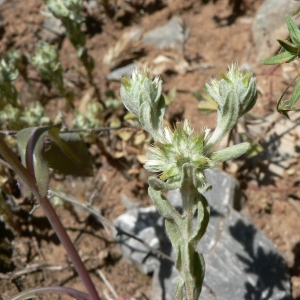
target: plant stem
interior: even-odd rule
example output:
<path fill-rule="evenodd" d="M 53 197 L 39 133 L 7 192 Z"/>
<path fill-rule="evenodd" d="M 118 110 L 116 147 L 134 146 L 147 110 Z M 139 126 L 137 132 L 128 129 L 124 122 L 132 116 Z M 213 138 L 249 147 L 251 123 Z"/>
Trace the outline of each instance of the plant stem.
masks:
<path fill-rule="evenodd" d="M 45 197 L 41 197 L 35 180 L 25 167 L 22 165 L 13 152 L 7 145 L 3 139 L 3 138 L 0 134 L 0 152 L 5 160 L 11 165 L 14 170 L 20 177 L 23 181 L 31 190 L 33 194 L 38 201 L 41 205 L 49 221 L 61 242 L 74 265 L 75 269 L 76 269 L 90 296 L 90 300 L 101 300 L 91 279 L 78 253 L 66 231 L 55 211 L 49 200 Z"/>
<path fill-rule="evenodd" d="M 23 291 L 9 299 L 12 300 L 24 300 L 33 298 L 38 294 L 52 293 L 61 294 L 67 294 L 77 299 L 78 300 L 88 300 L 90 299 L 89 295 L 83 292 L 76 290 L 72 288 L 64 287 L 55 286 L 51 287 L 43 287 L 35 288 Z"/>

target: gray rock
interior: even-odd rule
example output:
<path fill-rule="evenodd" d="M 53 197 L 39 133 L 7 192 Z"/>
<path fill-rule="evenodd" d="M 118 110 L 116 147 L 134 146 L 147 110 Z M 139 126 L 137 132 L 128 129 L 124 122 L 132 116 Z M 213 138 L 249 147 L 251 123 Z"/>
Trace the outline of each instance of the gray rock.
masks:
<path fill-rule="evenodd" d="M 156 28 L 144 34 L 142 41 L 146 43 L 156 45 L 159 49 L 169 48 L 173 48 L 182 51 L 184 44 L 188 37 L 189 31 L 184 22 L 181 18 L 177 17 L 173 17 L 167 24 L 161 27 Z"/>
<path fill-rule="evenodd" d="M 285 19 L 287 15 L 292 15 L 299 6 L 299 2 L 295 1 L 279 0 L 265 0 L 258 10 L 255 17 L 252 28 L 254 41 L 256 50 L 257 60 L 259 62 L 272 56 L 278 51 L 280 47 L 276 39 L 286 39 L 288 36 L 288 32 Z M 299 25 L 300 23 L 300 19 L 295 19 L 296 24 Z"/>
<path fill-rule="evenodd" d="M 137 66 L 133 63 L 128 65 L 127 65 L 123 67 L 118 68 L 109 73 L 106 77 L 108 80 L 115 81 L 120 81 L 121 77 L 126 76 L 131 76 L 132 72 L 136 67 Z"/>
<path fill-rule="evenodd" d="M 159 214 L 154 206 L 151 206 L 146 208 L 135 208 L 128 211 L 116 219 L 114 223 L 117 227 L 130 234 L 133 235 L 142 240 L 154 249 L 159 249 L 161 246 L 160 240 L 166 240 L 163 221 Z M 117 239 L 120 244 L 121 250 L 124 258 L 131 263 L 136 266 L 139 270 L 145 274 L 153 273 L 158 266 L 159 262 L 156 257 L 150 256 L 151 250 L 138 240 L 123 234 L 117 237 Z"/>
<path fill-rule="evenodd" d="M 290 280 L 286 264 L 282 257 L 271 242 L 267 239 L 263 233 L 257 229 L 237 212 L 230 208 L 227 214 L 223 215 L 218 211 L 212 209 L 212 213 L 207 232 L 198 247 L 198 251 L 204 253 L 206 264 L 206 270 L 203 288 L 199 299 L 204 300 L 210 300 L 219 299 L 223 300 L 242 299 L 264 299 L 273 300 L 292 299 L 291 292 Z M 161 261 L 160 268 L 154 273 L 153 286 L 153 300 L 173 300 L 178 273 L 174 266 L 165 261 Z"/>
<path fill-rule="evenodd" d="M 49 17 L 44 21 L 41 33 L 42 40 L 43 40 L 51 44 L 60 39 L 65 35 L 66 31 L 66 30 L 61 21 L 61 20 L 58 19 L 53 17 Z"/>
<path fill-rule="evenodd" d="M 207 231 L 198 246 L 198 251 L 204 253 L 206 264 L 205 281 L 200 299 L 204 300 L 217 299 L 225 300 L 240 299 L 291 299 L 290 280 L 284 260 L 274 246 L 265 236 L 262 232 L 257 229 L 232 208 L 235 204 L 234 198 L 239 196 L 239 186 L 237 181 L 227 174 L 217 169 L 207 171 L 207 177 L 214 188 L 205 194 L 211 208 L 211 216 Z M 178 273 L 173 264 L 170 260 L 152 257 L 149 248 L 134 239 L 121 235 L 119 239 L 124 257 L 139 268 L 143 272 L 148 274 L 154 271 L 152 300 L 173 300 Z M 142 239 L 155 248 L 174 258 L 173 250 L 164 229 L 163 220 L 153 207 L 141 209 L 135 208 L 120 216 L 115 222 L 117 226 Z M 181 199 L 179 190 L 168 192 L 167 198 L 175 207 L 181 207 Z"/>

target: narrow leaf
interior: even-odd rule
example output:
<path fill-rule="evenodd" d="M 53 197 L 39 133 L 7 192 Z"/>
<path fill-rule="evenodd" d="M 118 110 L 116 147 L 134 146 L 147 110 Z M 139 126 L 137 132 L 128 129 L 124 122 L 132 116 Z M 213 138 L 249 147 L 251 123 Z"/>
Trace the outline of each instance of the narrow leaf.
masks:
<path fill-rule="evenodd" d="M 277 40 L 282 47 L 287 51 L 294 54 L 297 54 L 298 50 L 298 47 L 287 41 L 279 40 L 279 39 Z"/>
<path fill-rule="evenodd" d="M 174 208 L 166 198 L 164 195 L 162 195 L 160 191 L 156 191 L 150 186 L 148 190 L 148 193 L 155 205 L 160 214 L 167 219 L 175 220 L 175 221 L 179 227 L 183 225 L 182 224 L 181 216 L 178 211 Z"/>
<path fill-rule="evenodd" d="M 47 149 L 45 153 L 45 157 L 48 162 L 50 167 L 59 172 L 66 175 L 81 176 L 93 176 L 92 164 L 92 160 L 84 143 L 78 134 L 74 133 L 60 133 L 58 136 L 55 132 L 55 136 L 51 135 L 53 139 L 53 143 L 51 148 Z"/>
<path fill-rule="evenodd" d="M 192 236 L 189 241 L 192 244 L 196 247 L 198 243 L 206 231 L 207 226 L 209 221 L 210 213 L 210 209 L 208 203 L 206 199 L 203 195 L 199 193 L 197 207 L 197 221 L 196 225 L 194 229 L 194 232 Z"/>
<path fill-rule="evenodd" d="M 151 176 L 148 180 L 149 184 L 153 189 L 157 191 L 166 190 L 173 190 L 179 188 L 181 186 L 180 182 L 175 182 L 170 184 L 163 181 L 155 177 Z"/>
<path fill-rule="evenodd" d="M 286 63 L 290 62 L 298 58 L 298 56 L 294 54 L 287 51 L 285 51 L 278 54 L 273 57 L 270 58 L 263 61 L 262 62 L 263 65 L 272 65 Z"/>
<path fill-rule="evenodd" d="M 300 96 L 300 78 L 298 78 L 298 80 L 294 88 L 292 96 L 290 100 L 290 105 L 292 106 L 296 105 L 295 104 L 298 100 Z"/>
<path fill-rule="evenodd" d="M 211 157 L 212 160 L 217 163 L 236 158 L 240 156 L 246 152 L 249 149 L 250 145 L 250 144 L 246 142 L 237 145 L 231 146 L 221 150 L 214 152 Z"/>
<path fill-rule="evenodd" d="M 294 44 L 298 46 L 300 45 L 300 31 L 299 29 L 290 16 L 287 16 L 286 19 L 287 25 L 291 39 L 293 43 Z"/>
<path fill-rule="evenodd" d="M 49 135 L 49 131 L 52 127 L 32 127 L 30 128 L 26 128 L 18 132 L 16 136 L 17 137 L 18 145 L 19 152 L 21 156 L 22 163 L 28 170 L 31 176 L 35 178 L 39 191 L 40 195 L 44 198 L 47 194 L 49 181 L 49 168 L 48 163 L 44 156 L 45 147 L 49 146 L 47 136 Z M 24 195 L 25 196 L 30 197 L 30 189 L 25 185 L 21 182 L 20 186 Z"/>

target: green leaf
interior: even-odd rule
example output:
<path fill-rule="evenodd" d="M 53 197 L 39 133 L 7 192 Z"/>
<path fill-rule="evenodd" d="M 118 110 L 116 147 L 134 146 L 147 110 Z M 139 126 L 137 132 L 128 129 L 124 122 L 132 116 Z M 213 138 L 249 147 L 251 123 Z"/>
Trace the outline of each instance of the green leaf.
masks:
<path fill-rule="evenodd" d="M 77 176 L 92 176 L 92 161 L 84 144 L 78 135 L 74 133 L 60 133 L 60 123 L 59 125 L 40 127 L 34 127 L 26 128 L 18 132 L 16 136 L 17 138 L 19 151 L 23 165 L 27 168 L 29 172 L 35 179 L 41 195 L 43 198 L 47 195 L 49 180 L 49 166 L 58 171 L 64 174 L 69 174 Z M 24 196 L 31 197 L 31 190 L 20 180 L 20 187 Z"/>
<path fill-rule="evenodd" d="M 182 185 L 181 184 L 180 182 L 175 182 L 170 184 L 163 181 L 155 177 L 151 176 L 148 180 L 149 184 L 153 189 L 157 191 L 166 190 L 173 190 L 178 188 Z"/>
<path fill-rule="evenodd" d="M 183 262 L 181 258 L 181 252 L 180 245 L 185 242 L 182 239 L 181 233 L 180 230 L 174 220 L 166 219 L 165 222 L 165 227 L 173 247 L 176 255 L 175 264 L 176 267 L 180 274 L 182 271 L 182 266 Z"/>
<path fill-rule="evenodd" d="M 298 52 L 298 47 L 294 45 L 288 41 L 284 41 L 277 39 L 279 40 L 277 40 L 282 47 L 287 51 L 291 53 L 297 54 Z"/>
<path fill-rule="evenodd" d="M 203 195 L 199 193 L 199 195 L 197 198 L 198 201 L 197 206 L 197 221 L 196 225 L 194 229 L 194 232 L 189 241 L 195 248 L 206 231 L 207 226 L 209 221 L 210 213 L 210 208 L 206 199 Z"/>
<path fill-rule="evenodd" d="M 149 185 L 148 193 L 152 200 L 153 200 L 154 204 L 161 215 L 167 219 L 175 220 L 176 224 L 180 227 L 182 227 L 182 221 L 181 216 L 178 211 L 174 208 L 166 198 L 164 195 L 162 195 L 160 191 L 156 191 L 150 186 Z"/>
<path fill-rule="evenodd" d="M 287 16 L 286 19 L 288 29 L 292 42 L 297 46 L 299 46 L 300 44 L 300 31 L 299 29 L 290 16 Z"/>
<path fill-rule="evenodd" d="M 192 94 L 198 101 L 199 99 L 198 109 L 201 111 L 199 112 L 205 115 L 216 111 L 218 109 L 218 105 L 208 93 L 206 88 L 204 88 L 204 93 L 203 97 L 202 94 L 198 92 L 192 92 Z"/>
<path fill-rule="evenodd" d="M 289 118 L 288 112 L 291 111 L 299 111 L 300 109 L 295 107 L 291 105 L 290 100 L 287 100 L 282 102 L 280 101 L 278 102 L 277 106 L 277 110 L 281 115 L 282 113 L 285 117 Z"/>
<path fill-rule="evenodd" d="M 18 132 L 16 136 L 17 138 L 19 152 L 21 157 L 22 163 L 28 170 L 29 172 L 35 179 L 41 196 L 44 197 L 47 195 L 49 180 L 49 167 L 47 162 L 44 156 L 44 152 L 45 148 L 49 146 L 48 136 L 50 127 L 29 127 L 31 128 L 26 128 Z M 20 187 L 22 191 L 23 195 L 30 198 L 32 194 L 28 186 L 26 186 L 20 179 Z"/>
<path fill-rule="evenodd" d="M 287 51 L 285 51 L 275 55 L 276 56 L 270 58 L 263 61 L 262 62 L 263 65 L 272 65 L 286 63 L 291 62 L 299 57 L 296 55 Z"/>
<path fill-rule="evenodd" d="M 292 96 L 290 100 L 290 105 L 292 106 L 296 105 L 295 104 L 298 100 L 300 96 L 300 78 L 298 78 L 298 80 L 294 88 Z"/>
<path fill-rule="evenodd" d="M 239 157 L 240 156 L 249 150 L 250 144 L 246 142 L 238 144 L 228 147 L 224 149 L 222 149 L 213 153 L 210 158 L 212 160 L 216 163 L 221 162 Z"/>
<path fill-rule="evenodd" d="M 59 172 L 66 175 L 81 176 L 93 176 L 92 160 L 84 143 L 78 134 L 74 133 L 59 133 L 55 132 L 55 133 L 51 131 L 51 136 L 53 140 L 52 147 L 48 149 L 45 153 L 45 157 L 48 162 L 50 167 Z"/>
<path fill-rule="evenodd" d="M 202 253 L 199 253 L 195 251 L 194 254 L 193 265 L 194 275 L 196 280 L 196 284 L 195 284 L 197 291 L 194 293 L 200 295 L 202 287 L 204 277 L 205 273 L 205 261 Z"/>

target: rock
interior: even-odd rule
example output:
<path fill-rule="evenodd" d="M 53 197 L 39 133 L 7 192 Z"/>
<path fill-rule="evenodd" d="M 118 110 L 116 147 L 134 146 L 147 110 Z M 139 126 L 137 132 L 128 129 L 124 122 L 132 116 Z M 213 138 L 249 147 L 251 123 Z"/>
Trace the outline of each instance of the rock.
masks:
<path fill-rule="evenodd" d="M 265 0 L 258 10 L 255 17 L 252 28 L 254 41 L 256 50 L 257 60 L 259 62 L 272 56 L 279 50 L 280 46 L 276 39 L 281 39 L 285 40 L 288 36 L 288 30 L 286 24 L 286 15 L 292 15 L 299 6 L 299 2 L 295 1 L 277 0 Z M 294 20 L 298 26 L 300 24 L 300 18 Z"/>
<path fill-rule="evenodd" d="M 53 17 L 49 17 L 44 21 L 41 33 L 41 39 L 51 44 L 60 39 L 65 35 L 66 31 L 66 30 L 61 21 L 62 20 Z"/>
<path fill-rule="evenodd" d="M 200 299 L 204 300 L 217 299 L 227 300 L 238 299 L 291 299 L 290 280 L 284 260 L 273 244 L 266 238 L 264 234 L 232 208 L 240 202 L 233 200 L 239 197 L 239 185 L 236 179 L 217 169 L 207 171 L 207 177 L 214 188 L 205 194 L 211 208 L 211 216 L 207 231 L 198 246 L 198 251 L 204 253 L 206 265 L 205 281 Z M 173 264 L 170 260 L 152 257 L 149 248 L 129 237 L 121 235 L 119 239 L 123 256 L 142 271 L 148 274 L 154 271 L 152 300 L 173 300 L 178 273 Z M 142 239 L 155 248 L 174 258 L 174 254 L 169 240 L 164 230 L 163 219 L 156 211 L 155 207 L 143 208 L 134 208 L 121 216 L 114 222 L 117 226 Z M 181 207 L 181 197 L 178 190 L 168 192 L 167 198 L 176 208 Z"/>
<path fill-rule="evenodd" d="M 137 66 L 133 63 L 128 65 L 127 65 L 123 67 L 118 68 L 109 73 L 106 77 L 108 80 L 115 81 L 120 81 L 121 77 L 126 76 L 131 76 L 132 72 L 136 67 Z"/>
<path fill-rule="evenodd" d="M 159 214 L 154 206 L 152 206 L 145 208 L 135 208 L 130 210 L 116 219 L 114 223 L 117 227 L 128 233 L 137 237 L 145 242 L 154 249 L 159 249 L 161 246 L 160 240 L 165 240 L 166 238 L 163 221 Z M 159 264 L 159 261 L 154 257 L 149 255 L 151 250 L 142 243 L 137 240 L 123 234 L 117 237 L 117 239 L 120 244 L 121 250 L 124 258 L 136 266 L 139 270 L 145 274 L 152 274 Z"/>
<path fill-rule="evenodd" d="M 177 17 L 173 17 L 166 25 L 156 28 L 144 34 L 142 41 L 146 43 L 156 45 L 159 49 L 169 48 L 173 48 L 182 51 L 183 45 L 187 39 L 189 31 L 184 22 L 181 18 Z"/>
<path fill-rule="evenodd" d="M 213 208 L 210 221 L 207 232 L 198 247 L 198 251 L 204 253 L 206 265 L 206 272 L 202 292 L 199 299 L 204 300 L 209 300 L 220 299 L 224 300 L 241 299 L 266 299 L 270 300 L 291 299 L 291 290 L 289 274 L 284 260 L 273 244 L 268 240 L 262 232 L 257 229 L 237 212 L 228 207 L 228 212 L 225 216 Z M 153 285 L 153 300 L 173 300 L 176 281 L 178 273 L 174 266 L 167 262 L 162 260 L 160 266 L 154 274 Z"/>

